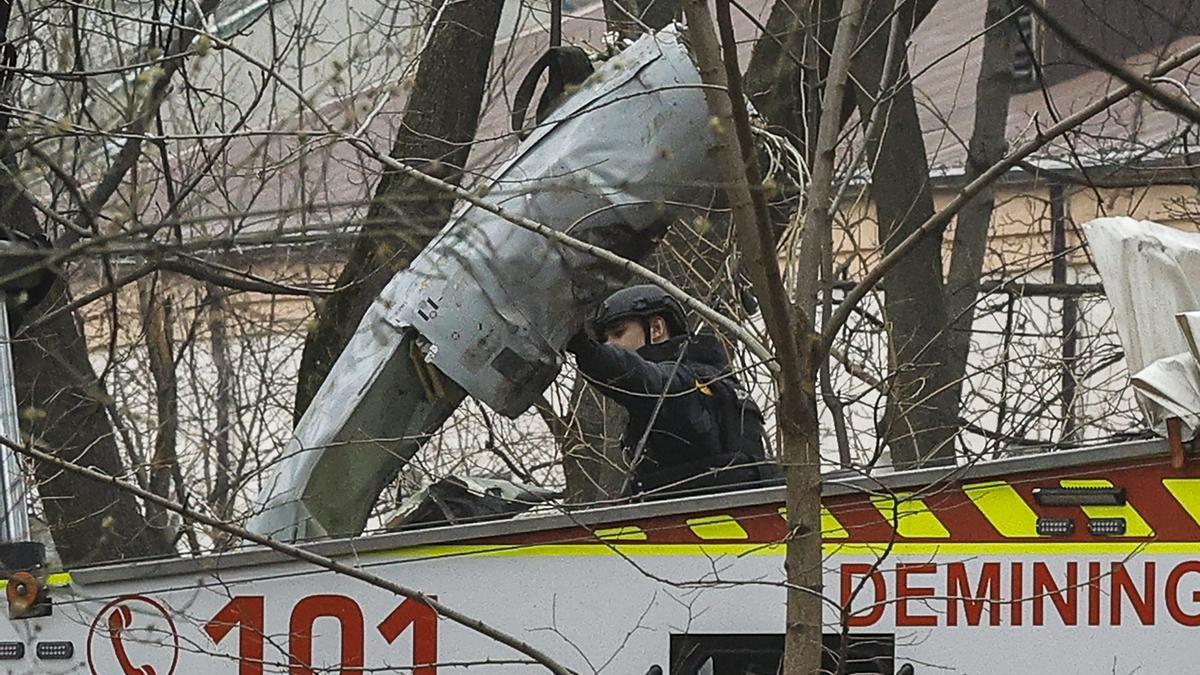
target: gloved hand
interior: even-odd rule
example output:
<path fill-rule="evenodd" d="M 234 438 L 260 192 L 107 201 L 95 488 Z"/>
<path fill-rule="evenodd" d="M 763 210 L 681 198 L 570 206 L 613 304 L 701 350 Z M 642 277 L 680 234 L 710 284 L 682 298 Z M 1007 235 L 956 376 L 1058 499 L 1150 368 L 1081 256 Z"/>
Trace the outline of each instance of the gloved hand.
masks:
<path fill-rule="evenodd" d="M 572 354 L 577 355 L 583 351 L 587 350 L 593 342 L 591 338 L 583 328 L 574 334 L 566 345 L 566 351 Z"/>

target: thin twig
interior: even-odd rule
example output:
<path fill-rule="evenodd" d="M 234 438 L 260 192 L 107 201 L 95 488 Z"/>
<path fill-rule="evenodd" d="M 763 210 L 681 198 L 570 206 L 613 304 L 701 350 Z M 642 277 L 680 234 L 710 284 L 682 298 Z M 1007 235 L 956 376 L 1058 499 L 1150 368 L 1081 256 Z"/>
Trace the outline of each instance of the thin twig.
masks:
<path fill-rule="evenodd" d="M 1029 156 L 1050 142 L 1134 93 L 1135 87 L 1126 85 L 1087 106 L 1078 112 L 1063 119 L 1021 146 L 962 189 L 952 202 L 932 216 L 901 242 L 888 254 L 849 292 L 822 333 L 823 348 L 827 351 L 859 301 L 898 263 L 927 236 L 941 231 L 958 212 L 979 193 Z M 1200 55 L 1200 43 L 1180 51 L 1142 78 L 1157 77 L 1184 64 Z"/>
<path fill-rule="evenodd" d="M 555 242 L 597 258 L 653 283 L 707 320 L 728 331 L 742 342 L 775 373 L 780 369 L 774 356 L 761 342 L 739 324 L 691 296 L 666 278 L 639 264 L 598 246 L 583 241 L 524 216 L 514 214 L 501 207 L 486 201 L 473 192 L 423 172 L 406 164 L 375 147 L 373 143 L 359 135 L 343 132 L 332 123 L 292 84 L 280 78 L 279 84 L 296 95 L 303 105 L 333 135 L 359 149 L 380 162 L 388 169 L 394 170 L 455 197 L 529 231 L 535 232 Z M 229 49 L 253 64 L 269 71 L 259 60 L 225 40 L 210 35 L 214 43 L 224 49 Z"/>
<path fill-rule="evenodd" d="M 1066 43 L 1100 68 L 1115 76 L 1137 91 L 1152 99 L 1167 109 L 1189 120 L 1195 124 L 1200 124 L 1200 108 L 1188 99 L 1171 95 L 1154 86 L 1149 79 L 1139 76 L 1118 63 L 1110 59 L 1079 38 L 1062 24 L 1056 17 L 1034 0 L 1017 0 L 1024 6 L 1030 10 L 1037 18 Z"/>

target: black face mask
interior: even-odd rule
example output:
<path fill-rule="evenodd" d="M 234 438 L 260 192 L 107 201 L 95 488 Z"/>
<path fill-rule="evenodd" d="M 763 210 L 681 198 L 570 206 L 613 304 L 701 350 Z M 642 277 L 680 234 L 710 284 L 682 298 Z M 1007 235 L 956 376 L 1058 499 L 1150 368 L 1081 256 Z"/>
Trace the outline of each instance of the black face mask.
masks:
<path fill-rule="evenodd" d="M 723 370 L 729 368 L 729 359 L 722 342 L 715 336 L 706 332 L 669 338 L 666 342 L 655 344 L 648 344 L 637 350 L 637 354 L 648 361 L 657 362 L 669 362 L 681 357 L 683 361 L 701 363 Z"/>

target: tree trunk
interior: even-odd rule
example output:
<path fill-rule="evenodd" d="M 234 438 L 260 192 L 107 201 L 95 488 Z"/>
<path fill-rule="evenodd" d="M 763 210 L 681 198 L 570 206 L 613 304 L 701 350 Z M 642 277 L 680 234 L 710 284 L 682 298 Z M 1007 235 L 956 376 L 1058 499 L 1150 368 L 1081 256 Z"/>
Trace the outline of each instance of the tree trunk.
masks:
<path fill-rule="evenodd" d="M 786 472 L 789 534 L 786 541 L 787 615 L 783 672 L 792 675 L 816 673 L 821 661 L 822 609 L 821 586 L 820 469 L 819 440 L 815 393 L 816 357 L 811 321 L 801 312 L 795 312 L 784 288 L 774 246 L 774 240 L 754 154 L 733 41 L 728 0 L 718 0 L 717 9 L 721 21 L 724 59 L 720 55 L 706 0 L 687 0 L 685 5 L 691 41 L 702 81 L 707 85 L 705 94 L 717 139 L 716 148 L 737 238 L 762 308 L 763 319 L 776 350 L 779 367 L 776 377 L 778 396 L 777 418 L 782 461 Z"/>
<path fill-rule="evenodd" d="M 778 0 L 773 5 L 763 33 L 756 42 L 745 75 L 746 92 L 758 111 L 775 127 L 787 130 L 794 139 L 801 139 L 803 111 L 799 89 L 804 63 L 802 58 L 808 13 L 813 5 L 813 0 Z"/>
<path fill-rule="evenodd" d="M 229 314 L 225 296 L 226 291 L 207 283 L 205 289 L 210 337 L 210 346 L 215 374 L 215 389 L 213 402 L 215 427 L 211 436 L 211 448 L 205 448 L 205 452 L 212 452 L 210 489 L 206 501 L 215 516 L 227 521 L 232 515 L 235 492 L 234 478 L 241 478 L 235 475 L 231 442 L 233 419 L 235 413 L 234 388 L 235 371 L 231 362 L 231 352 L 227 326 Z M 232 541 L 225 532 L 209 531 L 217 547 L 223 551 Z"/>
<path fill-rule="evenodd" d="M 763 34 L 756 40 L 745 76 L 746 94 L 774 129 L 787 135 L 806 158 L 810 157 L 820 119 L 821 91 L 829 65 L 828 60 L 843 4 L 837 0 L 776 0 L 771 9 Z M 917 0 L 913 3 L 903 2 L 904 19 L 911 33 L 923 21 L 937 0 Z M 887 20 L 892 4 L 875 0 L 866 4 L 876 21 Z M 854 110 L 855 92 L 850 90 L 841 110 L 843 124 Z M 885 42 L 887 29 L 882 32 Z"/>
<path fill-rule="evenodd" d="M 884 285 L 891 365 L 895 376 L 882 432 L 892 449 L 894 461 L 902 467 L 929 461 L 952 461 L 956 392 L 950 390 L 946 373 L 940 368 L 949 357 L 943 333 L 947 325 L 942 292 L 940 244 L 933 238 L 923 243 L 906 266 L 889 275 Z M 764 34 L 757 40 L 747 72 L 746 90 L 757 108 L 775 128 L 786 132 L 811 161 L 816 140 L 811 133 L 820 127 L 818 86 L 827 71 L 836 17 L 841 15 L 842 3 L 831 0 L 775 0 Z M 890 116 L 867 143 L 873 172 L 871 190 L 886 252 L 932 213 L 932 196 L 927 183 L 928 169 L 910 84 L 885 97 Z M 855 54 L 851 72 L 860 89 L 848 92 L 840 113 L 844 120 L 856 106 L 862 121 L 869 119 L 887 55 L 892 9 L 899 12 L 895 59 L 902 63 L 908 38 L 936 4 L 936 0 L 892 3 L 874 0 L 868 6 L 863 34 L 874 37 Z"/>
<path fill-rule="evenodd" d="M 148 362 L 155 386 L 155 411 L 158 424 L 154 434 L 154 449 L 149 466 L 149 488 L 153 493 L 165 498 L 169 498 L 171 480 L 178 463 L 176 449 L 179 423 L 178 390 L 172 332 L 172 306 L 159 279 L 142 278 L 137 284 Z M 171 536 L 166 510 L 147 504 L 150 525 L 170 542 Z"/>
<path fill-rule="evenodd" d="M 821 504 L 821 472 L 820 433 L 816 399 L 817 370 L 826 357 L 802 344 L 798 352 L 798 376 L 780 394 L 780 427 L 785 455 L 789 533 L 785 562 L 789 584 L 783 672 L 792 675 L 815 673 L 821 659 L 823 577 L 821 528 L 817 526 Z M 842 4 L 819 108 L 817 137 L 810 142 L 812 171 L 809 182 L 801 252 L 803 267 L 814 272 L 800 277 L 796 305 L 800 328 L 810 333 L 819 289 L 815 272 L 819 259 L 824 283 L 828 284 L 832 251 L 832 203 L 835 154 L 851 57 L 858 38 L 862 12 L 860 0 L 848 0 Z M 810 108 L 818 108 L 814 98 Z"/>
<path fill-rule="evenodd" d="M 956 425 L 954 389 L 944 366 L 948 362 L 947 315 L 943 294 L 941 242 L 939 237 L 927 237 L 906 256 L 905 262 L 888 273 L 883 280 L 885 322 L 888 334 L 890 389 L 881 432 L 892 451 L 892 462 L 899 468 L 953 462 Z M 887 55 L 889 8 L 876 3 L 862 32 L 873 36 L 859 51 L 852 72 L 862 94 L 857 98 L 860 120 L 869 120 L 874 101 L 882 96 L 886 123 L 877 125 L 867 143 L 867 155 L 872 174 L 869 191 L 876 208 L 879 240 L 886 255 L 934 213 L 927 160 L 905 53 L 911 21 L 901 18 L 893 57 L 901 75 L 890 80 L 899 83 L 893 91 L 881 93 L 878 89 Z"/>
<path fill-rule="evenodd" d="M 989 29 L 984 36 L 980 74 L 976 84 L 975 122 L 969 145 L 964 179 L 969 183 L 1002 159 L 1007 147 L 1005 134 L 1013 82 L 1011 55 L 1017 36 L 1015 20 L 1007 17 L 1014 7 L 1010 0 L 989 0 L 983 26 Z M 961 408 L 961 395 L 969 352 L 975 305 L 986 255 L 989 228 L 995 199 L 993 186 L 989 186 L 965 206 L 957 217 L 946 292 L 947 311 L 951 324 L 949 336 L 949 360 L 946 365 L 948 380 L 955 383 L 956 416 Z"/>
<path fill-rule="evenodd" d="M 118 477 L 125 471 L 104 402 L 110 398 L 92 368 L 82 330 L 73 312 L 64 312 L 14 339 L 13 348 L 18 402 L 23 432 L 63 459 Z M 171 550 L 157 530 L 149 526 L 137 502 L 130 494 L 39 462 L 35 467 L 39 496 L 62 563 L 69 567 L 98 562 L 169 554 Z M 47 299 L 29 315 L 29 321 L 70 301 L 63 281 L 58 281 Z M 16 209 L 9 201 L 5 210 L 10 217 Z"/>
<path fill-rule="evenodd" d="M 745 76 L 746 94 L 776 132 L 781 132 L 791 140 L 806 158 L 810 157 L 820 116 L 820 86 L 828 61 L 822 58 L 823 51 L 818 45 L 831 46 L 837 21 L 820 21 L 823 15 L 836 17 L 837 3 L 827 0 L 777 0 L 773 6 L 762 35 L 756 41 Z"/>
<path fill-rule="evenodd" d="M 126 473 L 106 405 L 111 399 L 92 367 L 81 324 L 74 312 L 60 312 L 50 319 L 29 329 L 14 326 L 13 354 L 16 393 L 23 434 L 47 447 L 57 456 L 117 477 Z M 63 564 L 68 567 L 124 559 L 171 554 L 168 540 L 150 527 L 136 499 L 128 493 L 37 462 L 34 467 L 38 493 L 52 537 Z M 0 173 L 0 223 L 29 235 L 43 234 L 33 208 L 5 171 Z M 65 281 L 59 277 L 44 300 L 27 312 L 25 319 L 28 324 L 71 301 Z"/>
<path fill-rule="evenodd" d="M 502 6 L 502 0 L 466 0 L 454 3 L 447 0 L 420 60 L 400 130 L 390 156 L 458 185 L 474 138 Z M 336 283 L 340 290 L 317 307 L 315 326 L 306 337 L 299 373 L 294 419 L 299 420 L 370 304 L 394 274 L 405 268 L 446 223 L 453 203 L 447 195 L 397 171 L 384 171 L 360 235 Z"/>
<path fill-rule="evenodd" d="M 116 477 L 125 473 L 107 406 L 112 402 L 92 367 L 82 328 L 74 312 L 62 312 L 26 331 L 16 327 L 12 346 L 17 400 L 21 415 L 22 432 L 47 447 L 56 456 Z M 130 494 L 38 462 L 34 469 L 45 517 L 62 561 L 67 566 L 170 554 L 170 544 L 149 527 L 136 499 Z M 172 75 L 184 60 L 171 57 L 127 131 L 133 136 L 122 145 L 117 159 L 81 208 L 77 222 L 87 225 L 93 214 L 106 204 L 136 160 L 143 129 L 165 97 Z M 16 148 L 5 141 L 0 148 L 0 224 L 29 235 L 46 235 L 32 205 L 14 182 Z M 44 299 L 24 316 L 29 323 L 70 302 L 68 284 L 60 276 Z M 8 39 L 11 3 L 0 4 L 0 32 L 4 58 L 15 62 L 15 53 Z M 180 31 L 168 52 L 176 56 L 185 55 L 195 34 L 189 30 Z M 0 133 L 8 134 L 12 110 L 6 98 L 0 106 Z M 217 6 L 215 0 L 203 0 L 200 15 L 204 15 Z M 10 72 L 0 80 L 6 89 L 12 85 Z"/>
<path fill-rule="evenodd" d="M 821 493 L 819 431 L 815 384 L 815 351 L 805 350 L 795 379 L 804 384 L 801 388 L 782 391 L 779 398 L 781 454 L 785 470 L 788 531 L 785 554 L 785 571 L 788 584 L 783 675 L 816 675 L 822 658 L 823 600 L 822 530 L 820 526 Z"/>

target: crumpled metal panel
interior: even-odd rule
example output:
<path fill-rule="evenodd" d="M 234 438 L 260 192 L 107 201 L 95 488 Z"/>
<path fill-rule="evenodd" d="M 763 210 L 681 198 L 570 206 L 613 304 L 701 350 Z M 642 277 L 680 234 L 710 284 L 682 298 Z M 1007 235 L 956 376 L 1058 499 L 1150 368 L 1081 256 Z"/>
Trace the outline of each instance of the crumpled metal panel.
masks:
<path fill-rule="evenodd" d="M 423 443 L 452 413 L 466 394 L 456 384 L 428 367 L 421 358 L 414 331 L 398 331 L 384 320 L 385 304 L 374 302 L 306 411 L 284 453 L 265 482 L 261 500 L 264 508 L 247 523 L 250 530 L 291 541 L 335 535 L 352 535 L 361 532 L 378 495 Z"/>
<path fill-rule="evenodd" d="M 587 312 L 623 273 L 470 204 L 458 207 L 449 224 L 407 269 L 394 277 L 373 304 L 298 425 L 296 435 L 264 491 L 265 510 L 249 523 L 252 530 L 291 539 L 360 532 L 381 489 L 468 393 L 510 418 L 523 413 L 560 371 L 560 350 Z M 690 214 L 692 204 L 708 205 L 717 177 L 713 136 L 697 69 L 679 34 L 670 29 L 642 38 L 608 61 L 523 142 L 516 156 L 489 180 L 485 201 L 635 259 L 646 253 L 673 220 Z"/>
<path fill-rule="evenodd" d="M 642 38 L 598 69 L 592 77 L 523 144 L 518 155 L 494 176 L 486 201 L 609 249 L 639 257 L 681 212 L 680 204 L 705 203 L 717 178 L 707 110 L 696 67 L 677 33 L 668 31 Z M 429 361 L 497 412 L 514 417 L 522 413 L 555 377 L 560 366 L 558 351 L 613 280 L 593 257 L 580 254 L 469 204 L 458 212 L 452 222 L 385 293 L 396 302 L 387 319 L 398 328 L 413 326 L 434 346 Z"/>

